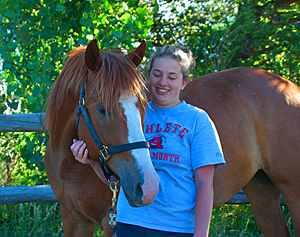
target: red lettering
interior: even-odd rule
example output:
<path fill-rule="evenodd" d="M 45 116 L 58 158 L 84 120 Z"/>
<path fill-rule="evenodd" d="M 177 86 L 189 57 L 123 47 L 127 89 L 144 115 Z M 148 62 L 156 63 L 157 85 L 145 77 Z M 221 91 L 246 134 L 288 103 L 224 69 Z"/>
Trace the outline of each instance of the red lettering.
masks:
<path fill-rule="evenodd" d="M 157 152 L 152 152 L 152 159 L 157 159 L 165 161 L 168 161 L 168 157 L 170 158 L 169 161 L 172 162 L 179 163 L 179 161 L 180 155 L 171 154 L 167 153 L 159 152 L 161 153 Z"/>
<path fill-rule="evenodd" d="M 169 132 L 170 130 L 170 126 L 173 124 L 171 123 L 166 123 L 166 127 L 164 131 L 165 132 Z"/>
<path fill-rule="evenodd" d="M 157 124 L 156 134 L 157 133 L 162 131 L 161 127 L 160 129 L 160 124 Z"/>
<path fill-rule="evenodd" d="M 161 149 L 164 147 L 161 145 L 161 137 L 154 137 L 150 142 L 149 140 L 150 148 L 154 148 Z"/>
<path fill-rule="evenodd" d="M 158 153 L 153 152 L 152 155 L 152 159 L 158 159 Z"/>
<path fill-rule="evenodd" d="M 190 131 L 189 130 L 188 131 L 185 127 L 180 133 L 179 135 L 182 139 L 186 133 Z"/>
<path fill-rule="evenodd" d="M 146 128 L 146 133 L 153 133 L 153 125 L 146 125 L 147 129 Z M 150 131 L 149 132 L 149 130 L 150 130 Z"/>
<path fill-rule="evenodd" d="M 175 133 L 177 129 L 181 127 L 181 125 L 175 124 L 174 126 L 175 128 L 173 132 L 174 133 Z"/>

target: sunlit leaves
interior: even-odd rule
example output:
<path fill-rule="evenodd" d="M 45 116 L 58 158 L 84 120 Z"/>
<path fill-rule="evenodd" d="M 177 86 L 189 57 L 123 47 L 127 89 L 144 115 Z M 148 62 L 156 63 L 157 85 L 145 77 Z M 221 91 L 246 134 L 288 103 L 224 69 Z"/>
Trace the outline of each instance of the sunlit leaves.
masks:
<path fill-rule="evenodd" d="M 14 84 L 13 81 L 18 80 L 21 88 L 24 92 L 21 99 L 23 102 L 20 111 L 40 112 L 43 108 L 47 93 L 51 85 L 57 76 L 63 64 L 63 60 L 67 52 L 76 46 L 86 44 L 93 38 L 97 38 L 102 48 L 113 48 L 121 46 L 130 49 L 132 48 L 132 44 L 146 37 L 152 25 L 151 17 L 148 17 L 149 13 L 148 5 L 141 4 L 137 7 L 131 4 L 127 4 L 121 1 L 99 1 L 93 0 L 89 1 L 73 2 L 63 0 L 59 1 L 52 1 L 48 0 L 40 1 L 6 1 L 2 0 L 0 11 L 2 17 L 1 38 L 2 43 L 0 51 L 3 61 L 3 69 L 9 71 L 9 76 L 5 78 L 6 82 Z M 40 93 L 42 96 L 42 104 L 40 99 L 32 96 L 30 91 L 35 87 L 36 83 L 40 83 L 41 88 Z M 20 79 L 21 73 L 24 80 Z M 26 99 L 26 95 L 31 97 Z"/>
<path fill-rule="evenodd" d="M 140 2 L 137 6 L 135 1 L 100 1 L 94 0 L 86 1 L 50 0 L 33 0 L 29 1 L 9 0 L 0 0 L 0 59 L 2 63 L 0 78 L 4 86 L 0 91 L 0 113 L 7 112 L 44 112 L 45 101 L 50 88 L 62 69 L 67 53 L 76 46 L 85 45 L 93 38 L 97 38 L 102 49 L 113 49 L 121 47 L 132 50 L 134 44 L 147 37 L 152 25 L 151 14 L 151 6 L 147 3 Z M 26 166 L 39 162 L 42 158 L 36 150 L 32 148 L 34 142 L 23 137 L 26 141 L 24 148 L 31 151 L 27 153 L 23 149 L 22 153 Z M 14 159 L 20 158 L 20 153 L 15 153 Z M 12 146 L 17 145 L 16 149 L 21 149 L 17 143 L 8 145 Z M 20 139 L 16 136 L 11 139 Z M 5 159 L 4 155 L 1 159 Z"/>
<path fill-rule="evenodd" d="M 173 44 L 180 43 L 186 45 L 192 50 L 197 62 L 197 65 L 194 71 L 194 76 L 197 76 L 216 71 L 239 66 L 254 66 L 266 69 L 294 80 L 300 76 L 300 62 L 299 45 L 300 37 L 299 33 L 300 27 L 300 11 L 298 3 L 291 4 L 287 1 L 280 1 L 281 5 L 276 5 L 276 2 L 267 0 L 258 1 L 254 0 L 245 1 L 217 0 L 212 1 L 160 1 L 160 9 L 165 9 L 165 11 L 156 12 L 156 16 L 152 30 L 152 37 L 154 44 L 158 46 L 168 43 Z M 172 14 L 167 14 L 166 5 Z M 183 5 L 190 3 L 189 7 Z M 285 52 L 284 56 L 281 52 Z"/>

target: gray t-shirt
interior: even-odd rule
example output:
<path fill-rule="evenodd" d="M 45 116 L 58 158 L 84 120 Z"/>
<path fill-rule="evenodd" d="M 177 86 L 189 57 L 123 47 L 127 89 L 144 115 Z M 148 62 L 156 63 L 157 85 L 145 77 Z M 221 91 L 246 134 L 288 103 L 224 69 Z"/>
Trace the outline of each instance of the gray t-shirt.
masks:
<path fill-rule="evenodd" d="M 205 111 L 182 101 L 179 105 L 169 108 L 164 109 L 156 107 L 150 102 L 145 114 L 144 133 L 146 139 L 150 144 L 150 154 L 154 167 L 160 178 L 159 191 L 153 203 L 149 206 L 134 208 L 129 205 L 121 188 L 117 208 L 117 222 L 135 225 L 158 230 L 183 233 L 194 233 L 195 213 L 196 187 L 194 177 L 194 170 L 200 167 L 208 165 L 216 165 L 217 168 L 225 164 L 220 143 L 219 138 L 214 125 Z"/>

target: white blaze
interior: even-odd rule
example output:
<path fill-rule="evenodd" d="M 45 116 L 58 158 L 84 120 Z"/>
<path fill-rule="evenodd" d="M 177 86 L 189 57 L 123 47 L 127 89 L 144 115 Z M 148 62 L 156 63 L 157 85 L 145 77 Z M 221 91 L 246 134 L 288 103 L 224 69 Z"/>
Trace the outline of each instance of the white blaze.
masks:
<path fill-rule="evenodd" d="M 144 196 L 143 201 L 145 205 L 151 204 L 158 191 L 159 178 L 156 172 L 153 167 L 149 152 L 149 149 L 145 148 L 135 149 L 131 151 L 133 156 L 141 167 L 144 174 L 144 179 L 145 177 L 144 183 L 142 186 Z M 127 118 L 128 138 L 128 143 L 143 141 L 146 141 L 143 133 L 140 112 L 136 105 L 139 100 L 135 97 L 130 97 L 127 95 L 122 95 L 119 100 L 122 105 L 125 114 Z"/>
<path fill-rule="evenodd" d="M 128 143 L 140 141 L 145 141 L 145 139 L 143 133 L 140 112 L 136 105 L 137 101 L 137 98 L 135 97 L 121 96 L 120 99 L 120 103 L 121 103 L 124 110 L 124 112 L 127 118 L 128 138 Z"/>

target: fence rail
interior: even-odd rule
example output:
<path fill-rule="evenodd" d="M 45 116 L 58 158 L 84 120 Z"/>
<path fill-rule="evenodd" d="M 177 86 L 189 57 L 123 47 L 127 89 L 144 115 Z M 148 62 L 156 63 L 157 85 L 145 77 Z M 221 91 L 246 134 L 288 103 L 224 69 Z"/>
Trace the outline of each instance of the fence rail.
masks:
<path fill-rule="evenodd" d="M 20 203 L 41 202 L 56 202 L 58 201 L 49 185 L 40 185 L 38 186 L 28 186 L 6 187 L 0 187 L 0 204 L 16 204 Z M 32 113 L 30 114 L 22 114 L 4 115 L 0 115 L 0 132 L 25 132 L 46 131 L 47 129 L 43 127 L 43 123 L 44 113 Z M 229 200 L 226 204 L 249 204 L 249 202 L 242 190 Z M 282 205 L 286 205 L 282 197 L 281 198 L 280 202 Z"/>
<path fill-rule="evenodd" d="M 7 187 L 0 187 L 0 204 L 16 204 L 20 203 L 43 202 L 56 202 L 58 201 L 52 191 L 51 187 L 48 185 L 41 185 L 37 186 L 29 186 Z M 226 204 L 249 204 L 249 201 L 241 189 L 236 195 L 226 202 Z M 286 205 L 282 197 L 280 201 L 281 205 Z"/>
<path fill-rule="evenodd" d="M 56 202 L 58 201 L 49 185 L 40 185 L 36 186 L 27 186 L 5 187 L 1 187 L 0 190 L 0 204 L 16 204 L 21 203 L 42 202 Z"/>
<path fill-rule="evenodd" d="M 21 113 L 19 114 L 3 115 L 2 113 L 0 116 L 0 132 L 29 132 L 40 131 L 44 131 L 47 130 L 43 127 L 43 123 L 42 123 L 45 113 L 31 113 L 27 114 Z"/>

